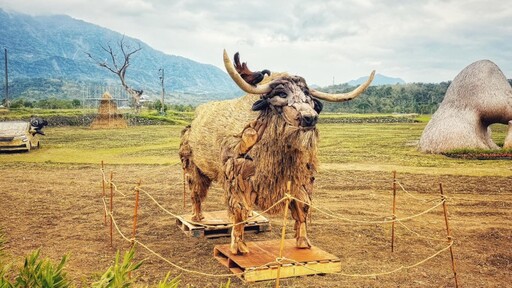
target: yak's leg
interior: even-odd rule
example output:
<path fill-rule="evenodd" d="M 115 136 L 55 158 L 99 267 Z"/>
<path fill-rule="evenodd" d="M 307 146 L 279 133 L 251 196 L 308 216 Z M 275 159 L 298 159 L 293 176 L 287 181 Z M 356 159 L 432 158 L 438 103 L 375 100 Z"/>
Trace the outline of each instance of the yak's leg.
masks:
<path fill-rule="evenodd" d="M 254 175 L 255 169 L 254 164 L 251 160 L 242 158 L 235 159 L 231 158 L 225 162 L 225 180 L 224 187 L 226 191 L 226 198 L 228 206 L 228 211 L 230 218 L 234 224 L 239 223 L 233 227 L 231 235 L 231 244 L 230 249 L 233 254 L 245 254 L 250 251 L 244 241 L 244 230 L 245 222 L 248 218 L 252 209 L 252 204 L 255 199 L 255 194 L 252 188 L 250 177 Z"/>
<path fill-rule="evenodd" d="M 250 206 L 247 202 L 247 196 L 244 190 L 243 190 L 238 186 L 243 183 L 237 183 L 238 185 L 234 185 L 228 194 L 228 211 L 230 218 L 235 225 L 232 229 L 230 251 L 234 254 L 245 254 L 249 252 L 249 250 L 244 240 L 244 230 L 245 222 L 248 218 L 251 211 Z"/>
<path fill-rule="evenodd" d="M 229 208 L 234 210 L 232 212 L 230 209 L 231 218 L 234 224 L 239 223 L 233 227 L 231 235 L 231 242 L 230 249 L 231 253 L 236 254 L 245 254 L 249 252 L 249 250 L 244 240 L 244 229 L 245 223 L 241 223 L 247 220 L 249 216 L 250 212 L 245 206 L 244 203 L 238 203 L 234 205 L 235 207 L 232 206 Z M 239 197 L 243 197 L 241 194 Z"/>
<path fill-rule="evenodd" d="M 192 221 L 200 222 L 204 217 L 202 215 L 201 204 L 206 197 L 208 189 L 212 181 L 205 175 L 202 172 L 195 164 L 193 160 L 193 152 L 188 140 L 191 129 L 190 125 L 181 131 L 182 138 L 179 149 L 180 158 L 184 172 L 188 179 L 187 184 L 191 194 L 192 210 Z"/>
<path fill-rule="evenodd" d="M 307 227 L 306 222 L 309 211 L 309 205 L 296 201 L 292 201 L 290 207 L 292 217 L 295 221 L 295 227 L 296 247 L 301 248 L 312 248 L 309 240 L 307 237 Z M 304 202 L 310 203 L 309 195 L 301 195 L 307 197 L 301 197 Z"/>
<path fill-rule="evenodd" d="M 192 211 L 193 215 L 192 217 L 192 221 L 199 222 L 203 219 L 201 204 L 205 199 L 207 195 L 207 192 L 211 184 L 211 180 L 205 175 L 196 167 L 194 167 L 192 175 L 189 175 L 188 180 L 188 185 L 191 192 Z"/>
<path fill-rule="evenodd" d="M 228 213 L 234 224 L 239 223 L 232 228 L 230 251 L 234 254 L 247 254 L 249 250 L 244 240 L 244 230 L 245 222 L 248 218 L 252 209 L 252 205 L 256 200 L 256 194 L 252 186 L 251 178 L 255 173 L 255 166 L 251 158 L 248 153 L 262 135 L 266 127 L 263 122 L 259 120 L 255 120 L 247 125 L 241 133 L 239 137 L 239 142 L 233 146 L 225 146 L 222 153 L 221 158 L 224 164 L 224 188 L 226 192 L 226 198 L 228 206 Z"/>

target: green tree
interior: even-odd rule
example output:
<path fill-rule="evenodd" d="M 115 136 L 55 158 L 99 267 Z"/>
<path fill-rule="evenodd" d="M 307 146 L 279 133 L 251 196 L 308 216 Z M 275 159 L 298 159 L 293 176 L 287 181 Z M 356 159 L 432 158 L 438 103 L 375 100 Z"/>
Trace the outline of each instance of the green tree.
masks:
<path fill-rule="evenodd" d="M 80 100 L 76 99 L 73 99 L 71 103 L 72 107 L 74 108 L 78 108 L 82 105 L 81 104 Z"/>

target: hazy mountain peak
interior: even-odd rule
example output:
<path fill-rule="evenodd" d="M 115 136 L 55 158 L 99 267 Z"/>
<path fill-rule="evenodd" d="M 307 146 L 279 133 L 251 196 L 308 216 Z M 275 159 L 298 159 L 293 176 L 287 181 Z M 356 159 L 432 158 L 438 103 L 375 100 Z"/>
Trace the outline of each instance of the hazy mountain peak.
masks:
<path fill-rule="evenodd" d="M 388 85 L 401 84 L 405 84 L 406 82 L 400 78 L 396 78 L 387 76 L 380 74 L 376 73 L 374 80 L 372 82 L 371 86 Z M 359 85 L 365 82 L 368 78 L 368 76 L 364 76 L 352 81 L 347 82 L 348 85 L 355 86 Z"/>

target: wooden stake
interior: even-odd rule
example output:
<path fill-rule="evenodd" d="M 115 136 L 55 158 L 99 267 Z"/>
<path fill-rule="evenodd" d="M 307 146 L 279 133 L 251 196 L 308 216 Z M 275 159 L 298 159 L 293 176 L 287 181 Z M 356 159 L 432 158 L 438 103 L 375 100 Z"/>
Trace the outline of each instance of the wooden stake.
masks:
<path fill-rule="evenodd" d="M 453 242 L 451 235 L 451 232 L 449 227 L 448 218 L 447 214 L 448 214 L 447 206 L 446 202 L 446 198 L 444 195 L 443 189 L 442 187 L 442 183 L 439 183 L 440 191 L 441 196 L 443 203 L 442 203 L 446 228 L 447 236 L 447 238 L 449 242 Z M 455 287 L 458 288 L 458 281 L 455 262 L 454 259 L 453 248 L 451 245 L 449 248 L 451 259 L 452 269 L 454 276 L 455 283 Z"/>
<path fill-rule="evenodd" d="M 282 230 L 281 234 L 281 238 L 279 254 L 279 259 L 283 258 L 282 257 L 283 252 L 284 248 L 284 243 L 286 231 L 287 214 L 288 212 L 290 202 L 290 198 L 287 198 L 286 201 L 284 213 Z M 276 288 L 280 288 L 280 272 L 282 264 L 278 263 L 277 275 L 276 280 Z M 291 181 L 287 181 L 287 193 L 290 194 L 291 188 Z"/>
<path fill-rule="evenodd" d="M 132 246 L 135 244 L 136 230 L 137 225 L 138 213 L 139 200 L 140 192 L 141 180 L 139 179 L 138 183 L 135 189 L 136 193 L 135 198 L 135 206 L 134 210 L 133 227 L 133 231 L 132 236 L 133 234 Z"/>
<path fill-rule="evenodd" d="M 113 172 L 111 172 L 110 175 L 110 242 L 112 248 L 113 246 L 113 186 L 112 182 L 113 176 Z"/>
<path fill-rule="evenodd" d="M 101 163 L 102 179 L 102 196 L 104 200 L 106 196 L 105 180 L 104 176 L 104 162 L 102 159 Z M 107 221 L 106 219 L 107 213 L 105 209 L 104 211 L 104 223 L 105 227 L 107 225 Z"/>
<path fill-rule="evenodd" d="M 394 248 L 395 230 L 395 221 L 394 221 L 396 218 L 396 171 L 393 171 L 393 195 L 392 214 L 393 219 L 392 226 L 392 230 L 391 235 L 392 233 L 391 246 L 391 252 L 394 252 Z"/>

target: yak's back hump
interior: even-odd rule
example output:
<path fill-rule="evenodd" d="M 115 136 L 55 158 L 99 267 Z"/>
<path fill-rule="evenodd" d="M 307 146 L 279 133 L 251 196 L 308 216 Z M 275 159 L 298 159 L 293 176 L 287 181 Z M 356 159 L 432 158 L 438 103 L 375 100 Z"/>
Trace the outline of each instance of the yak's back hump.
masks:
<path fill-rule="evenodd" d="M 220 157 L 221 151 L 221 144 L 224 138 L 233 136 L 239 134 L 247 124 L 257 118 L 258 113 L 251 110 L 252 104 L 259 99 L 259 95 L 248 94 L 240 98 L 230 100 L 210 102 L 199 106 L 196 110 L 196 116 L 191 125 L 191 129 L 189 137 L 189 142 L 193 152 L 193 160 L 200 170 L 212 180 L 217 180 L 218 175 L 222 165 Z"/>

